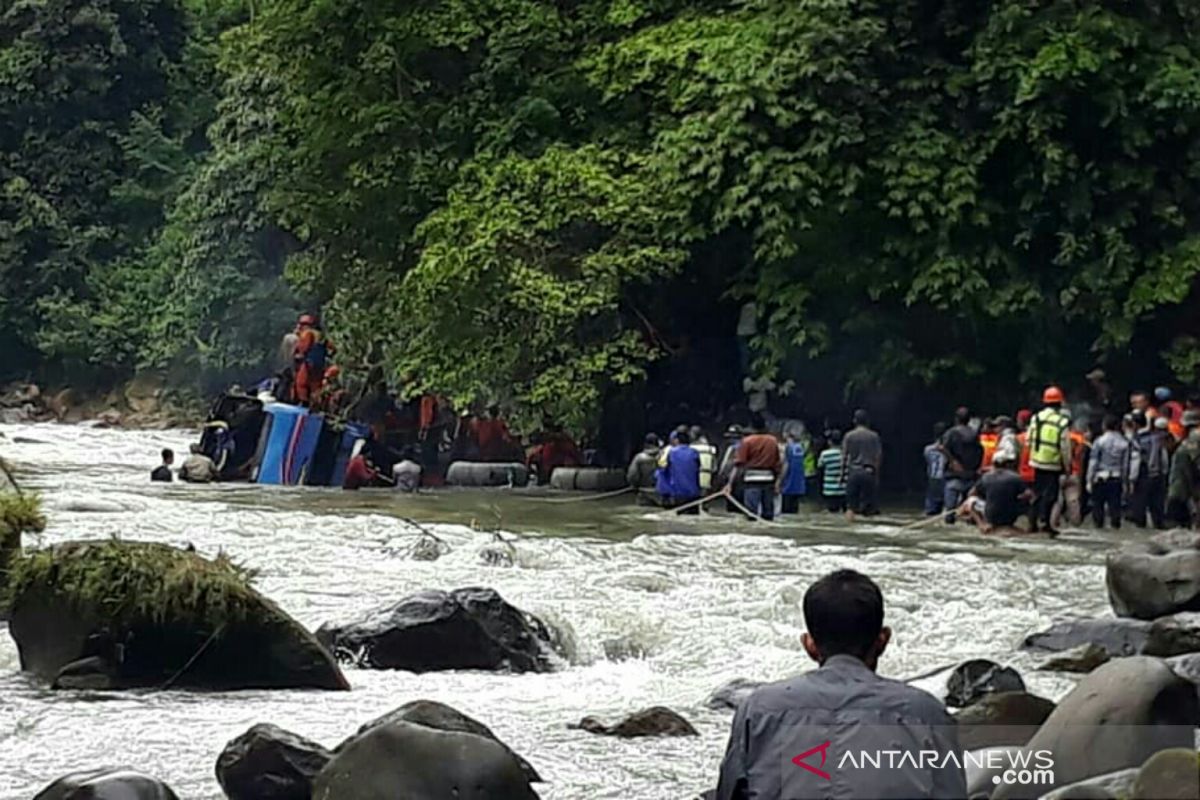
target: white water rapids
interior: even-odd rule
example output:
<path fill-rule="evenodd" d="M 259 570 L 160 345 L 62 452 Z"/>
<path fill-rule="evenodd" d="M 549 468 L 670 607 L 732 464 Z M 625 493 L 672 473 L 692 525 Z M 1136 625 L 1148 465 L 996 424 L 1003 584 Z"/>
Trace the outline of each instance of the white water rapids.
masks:
<path fill-rule="evenodd" d="M 622 500 L 561 505 L 506 490 L 432 492 L 409 498 L 390 493 L 246 486 L 151 485 L 147 477 L 164 445 L 186 453 L 190 432 L 138 432 L 48 425 L 0 427 L 0 454 L 17 466 L 25 486 L 41 492 L 50 520 L 48 532 L 25 546 L 112 536 L 193 545 L 207 556 L 222 550 L 259 573 L 257 587 L 309 628 L 396 601 L 421 588 L 494 587 L 511 603 L 573 633 L 573 662 L 554 674 L 429 673 L 347 670 L 352 692 L 52 692 L 20 673 L 16 646 L 0 629 L 0 799 L 27 800 L 64 772 L 103 766 L 131 766 L 168 782 L 184 800 L 219 800 L 213 764 L 226 742 L 257 722 L 271 722 L 331 747 L 366 722 L 412 699 L 441 700 L 480 720 L 536 767 L 547 781 L 538 790 L 545 800 L 687 800 L 714 784 L 731 716 L 705 708 L 707 694 L 729 678 L 777 679 L 811 668 L 800 648 L 802 594 L 812 580 L 837 567 L 852 567 L 873 576 L 883 587 L 894 638 L 880 671 L 899 678 L 978 656 L 1017 666 L 1032 690 L 1058 700 L 1072 680 L 1032 669 L 1038 658 L 1017 651 L 1022 637 L 1069 613 L 1098 614 L 1107 610 L 1101 559 L 1114 540 L 1092 533 L 1069 533 L 1057 541 L 988 540 L 962 526 L 903 531 L 895 524 L 853 525 L 812 510 L 790 526 L 769 529 L 723 516 L 661 520 Z M 700 738 L 616 740 L 566 728 L 589 713 L 613 722 L 632 711 L 660 703 L 678 710 L 699 729 Z M 437 562 L 414 562 L 403 555 L 415 532 L 401 517 L 418 518 L 454 548 Z M 494 537 L 471 528 L 471 521 L 517 534 L 515 566 L 484 566 L 479 553 Z M 605 643 L 620 640 L 645 654 L 624 661 L 607 659 Z"/>

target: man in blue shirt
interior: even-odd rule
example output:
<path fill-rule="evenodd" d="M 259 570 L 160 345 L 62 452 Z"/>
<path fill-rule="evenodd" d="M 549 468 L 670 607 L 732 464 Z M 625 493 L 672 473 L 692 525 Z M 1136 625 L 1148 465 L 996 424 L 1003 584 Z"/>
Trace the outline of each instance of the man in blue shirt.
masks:
<path fill-rule="evenodd" d="M 933 428 L 934 440 L 924 448 L 924 454 L 927 476 L 927 490 L 924 506 L 924 512 L 926 516 L 933 516 L 942 513 L 944 505 L 946 456 L 941 445 L 941 441 L 946 432 L 946 424 L 938 421 Z"/>
<path fill-rule="evenodd" d="M 700 454 L 690 446 L 691 439 L 688 433 L 680 432 L 675 435 L 676 446 L 672 447 L 667 456 L 665 475 L 670 491 L 671 505 L 677 507 L 689 504 L 701 497 L 700 481 L 701 465 Z M 699 508 L 694 506 L 679 513 L 698 514 Z"/>
<path fill-rule="evenodd" d="M 803 675 L 758 689 L 738 708 L 720 774 L 716 800 L 799 800 L 803 798 L 853 798 L 857 800 L 882 800 L 886 798 L 966 798 L 967 792 L 955 723 L 941 702 L 923 690 L 876 675 L 877 662 L 888 646 L 892 631 L 883 625 L 884 607 L 881 591 L 871 579 L 852 570 L 837 570 L 814 583 L 805 594 L 803 608 L 807 631 L 801 639 L 806 652 L 821 667 Z M 868 768 L 861 762 L 847 769 L 846 757 L 856 753 L 900 750 L 914 754 L 926 753 L 935 757 L 910 760 L 888 769 Z"/>

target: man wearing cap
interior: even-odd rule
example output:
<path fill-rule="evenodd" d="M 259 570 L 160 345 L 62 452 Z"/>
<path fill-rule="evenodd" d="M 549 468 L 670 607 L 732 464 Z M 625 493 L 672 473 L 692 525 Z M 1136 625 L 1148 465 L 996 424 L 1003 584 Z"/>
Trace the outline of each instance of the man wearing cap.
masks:
<path fill-rule="evenodd" d="M 1034 471 L 1034 491 L 1036 496 L 1034 512 L 1031 516 L 1031 532 L 1037 532 L 1040 527 L 1052 536 L 1057 534 L 1051 523 L 1051 515 L 1059 496 L 1061 478 L 1065 474 L 1069 474 L 1072 462 L 1072 444 L 1069 433 L 1069 418 L 1062 410 L 1065 396 L 1057 386 L 1050 386 L 1044 391 L 1043 398 L 1044 407 L 1031 419 L 1028 434 L 1028 445 L 1030 453 L 1030 463 Z"/>
<path fill-rule="evenodd" d="M 1193 504 L 1197 500 L 1200 487 L 1200 411 L 1191 410 L 1185 413 L 1182 420 L 1186 433 L 1185 437 L 1176 450 L 1171 465 L 1168 484 L 1167 503 L 1167 517 L 1169 521 L 1182 527 L 1191 527 L 1193 523 Z"/>

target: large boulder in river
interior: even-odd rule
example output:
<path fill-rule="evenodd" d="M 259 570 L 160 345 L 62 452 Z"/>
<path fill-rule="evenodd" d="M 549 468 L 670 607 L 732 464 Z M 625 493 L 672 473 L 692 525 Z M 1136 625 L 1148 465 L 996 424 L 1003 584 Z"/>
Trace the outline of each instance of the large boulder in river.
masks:
<path fill-rule="evenodd" d="M 314 781 L 313 800 L 497 800 L 536 800 L 537 796 L 521 763 L 507 747 L 492 739 L 469 732 L 440 730 L 424 725 L 405 722 L 391 722 L 374 727 L 344 744 Z"/>
<path fill-rule="evenodd" d="M 552 632 L 541 620 L 509 604 L 494 590 L 483 588 L 463 588 L 449 592 L 434 590 L 423 591 L 387 608 L 371 612 L 359 619 L 345 624 L 325 624 L 317 632 L 317 637 L 340 657 L 367 668 L 408 670 L 414 672 L 461 669 L 524 672 L 546 672 L 552 670 L 554 657 Z"/>
<path fill-rule="evenodd" d="M 1173 747 L 1192 747 L 1194 727 L 1200 723 L 1200 705 L 1193 685 L 1175 674 L 1163 660 L 1144 656 L 1135 656 L 1111 661 L 1084 677 L 1062 701 L 1025 747 L 1028 752 L 1047 750 L 1053 753 L 1055 786 L 1060 786 L 1142 763 L 1157 751 Z M 1003 785 L 993 795 L 993 800 L 1036 797 L 1054 787 L 1026 787 Z"/>
<path fill-rule="evenodd" d="M 975 703 L 955 714 L 960 744 L 964 750 L 974 750 L 998 746 L 1025 745 L 1054 710 L 1056 704 L 1046 699 L 1021 691 L 1013 691 L 988 694 Z"/>
<path fill-rule="evenodd" d="M 1161 657 L 1169 657 L 1200 651 L 1200 613 L 1190 612 L 1183 612 L 1156 619 L 1151 625 L 1146 644 L 1143 649 L 1143 654 Z"/>
<path fill-rule="evenodd" d="M 1106 581 L 1111 604 L 1116 615 L 1148 620 L 1182 611 L 1200 611 L 1200 532 L 1174 530 L 1154 535 L 1147 540 L 1128 545 L 1108 555 L 1106 561 Z"/>
<path fill-rule="evenodd" d="M 519 764 L 531 784 L 543 781 L 532 765 L 509 748 L 484 724 L 448 705 L 436 701 L 424 700 L 416 700 L 405 704 L 385 715 L 363 725 L 356 736 L 360 736 L 380 726 L 397 723 L 406 723 L 420 725 L 443 731 L 467 733 L 493 740 L 510 753 Z M 352 737 L 337 748 L 338 753 L 356 737 Z"/>
<path fill-rule="evenodd" d="M 1151 623 L 1140 620 L 1115 618 L 1070 618 L 1057 621 L 1047 630 L 1027 636 L 1022 644 L 1024 649 L 1045 652 L 1059 652 L 1090 644 L 1102 649 L 1112 658 L 1140 654 L 1146 642 Z"/>
<path fill-rule="evenodd" d="M 1131 789 L 1130 797 L 1134 800 L 1195 800 L 1200 797 L 1200 760 L 1196 751 L 1191 748 L 1179 748 L 1161 751 L 1150 757 L 1140 769 Z"/>
<path fill-rule="evenodd" d="M 152 778 L 127 768 L 103 769 L 73 773 L 57 780 L 35 796 L 33 800 L 178 800 L 177 796 L 170 787 Z"/>
<path fill-rule="evenodd" d="M 218 758 L 215 770 L 218 781 L 229 800 L 307 800 L 311 797 L 313 780 L 332 758 L 333 754 L 322 746 L 290 732 L 269 724 L 258 724 L 228 743 Z"/>
<path fill-rule="evenodd" d="M 716 688 L 708 698 L 706 702 L 707 707 L 714 710 L 726 709 L 737 710 L 744 701 L 759 688 L 765 685 L 765 682 L 741 678 L 734 678 Z"/>
<path fill-rule="evenodd" d="M 247 574 L 222 556 L 214 560 L 161 544 L 108 540 L 65 544 L 33 553 L 15 563 L 11 576 L 11 609 L 9 631 L 18 646 L 21 668 L 62 687 L 108 687 L 174 686 L 217 689 L 272 688 L 349 689 L 348 684 L 332 657 L 313 635 L 250 586 Z"/>
<path fill-rule="evenodd" d="M 941 667 L 903 681 L 933 695 L 950 707 L 964 707 L 976 702 L 987 694 L 1025 690 L 1024 682 L 1016 670 L 985 659 L 971 659 L 957 665 Z"/>

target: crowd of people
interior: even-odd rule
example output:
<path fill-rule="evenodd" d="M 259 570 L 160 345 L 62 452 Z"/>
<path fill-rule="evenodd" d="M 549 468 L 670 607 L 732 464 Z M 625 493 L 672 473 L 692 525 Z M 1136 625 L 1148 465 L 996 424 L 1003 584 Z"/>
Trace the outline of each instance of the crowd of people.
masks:
<path fill-rule="evenodd" d="M 1125 520 L 1139 527 L 1192 526 L 1200 494 L 1200 396 L 1180 404 L 1168 387 L 1130 393 L 1128 410 L 1118 415 L 1110 392 L 1099 392 L 1096 405 L 1073 416 L 1061 389 L 1050 385 L 1042 395 L 1043 407 L 1035 413 L 1025 408 L 1011 416 L 978 419 L 965 406 L 956 411 L 952 428 L 939 423 L 924 451 L 928 483 L 924 512 L 930 516 L 944 515 L 947 523 L 969 518 L 985 532 L 1016 532 L 1019 519 L 1027 518 L 1026 532 L 1056 534 L 1063 523 L 1077 527 L 1089 514 L 1097 527 L 1120 528 Z M 1104 376 L 1093 371 L 1088 377 L 1094 383 Z"/>
<path fill-rule="evenodd" d="M 643 450 L 634 456 L 627 469 L 626 481 L 647 499 L 684 514 L 697 514 L 702 503 L 725 497 L 730 511 L 740 511 L 754 518 L 772 521 L 779 514 L 799 514 L 804 498 L 818 496 L 828 512 L 870 516 L 878 513 L 878 488 L 883 459 L 882 439 L 871 427 L 868 413 L 860 409 L 853 414 L 853 429 L 844 435 L 837 429 L 826 430 L 820 441 L 811 436 L 803 424 L 794 421 L 782 423 L 782 440 L 768 431 L 768 423 L 761 413 L 752 413 L 749 427 L 729 426 L 718 449 L 699 426 L 679 426 L 663 443 L 656 434 L 647 434 Z"/>

